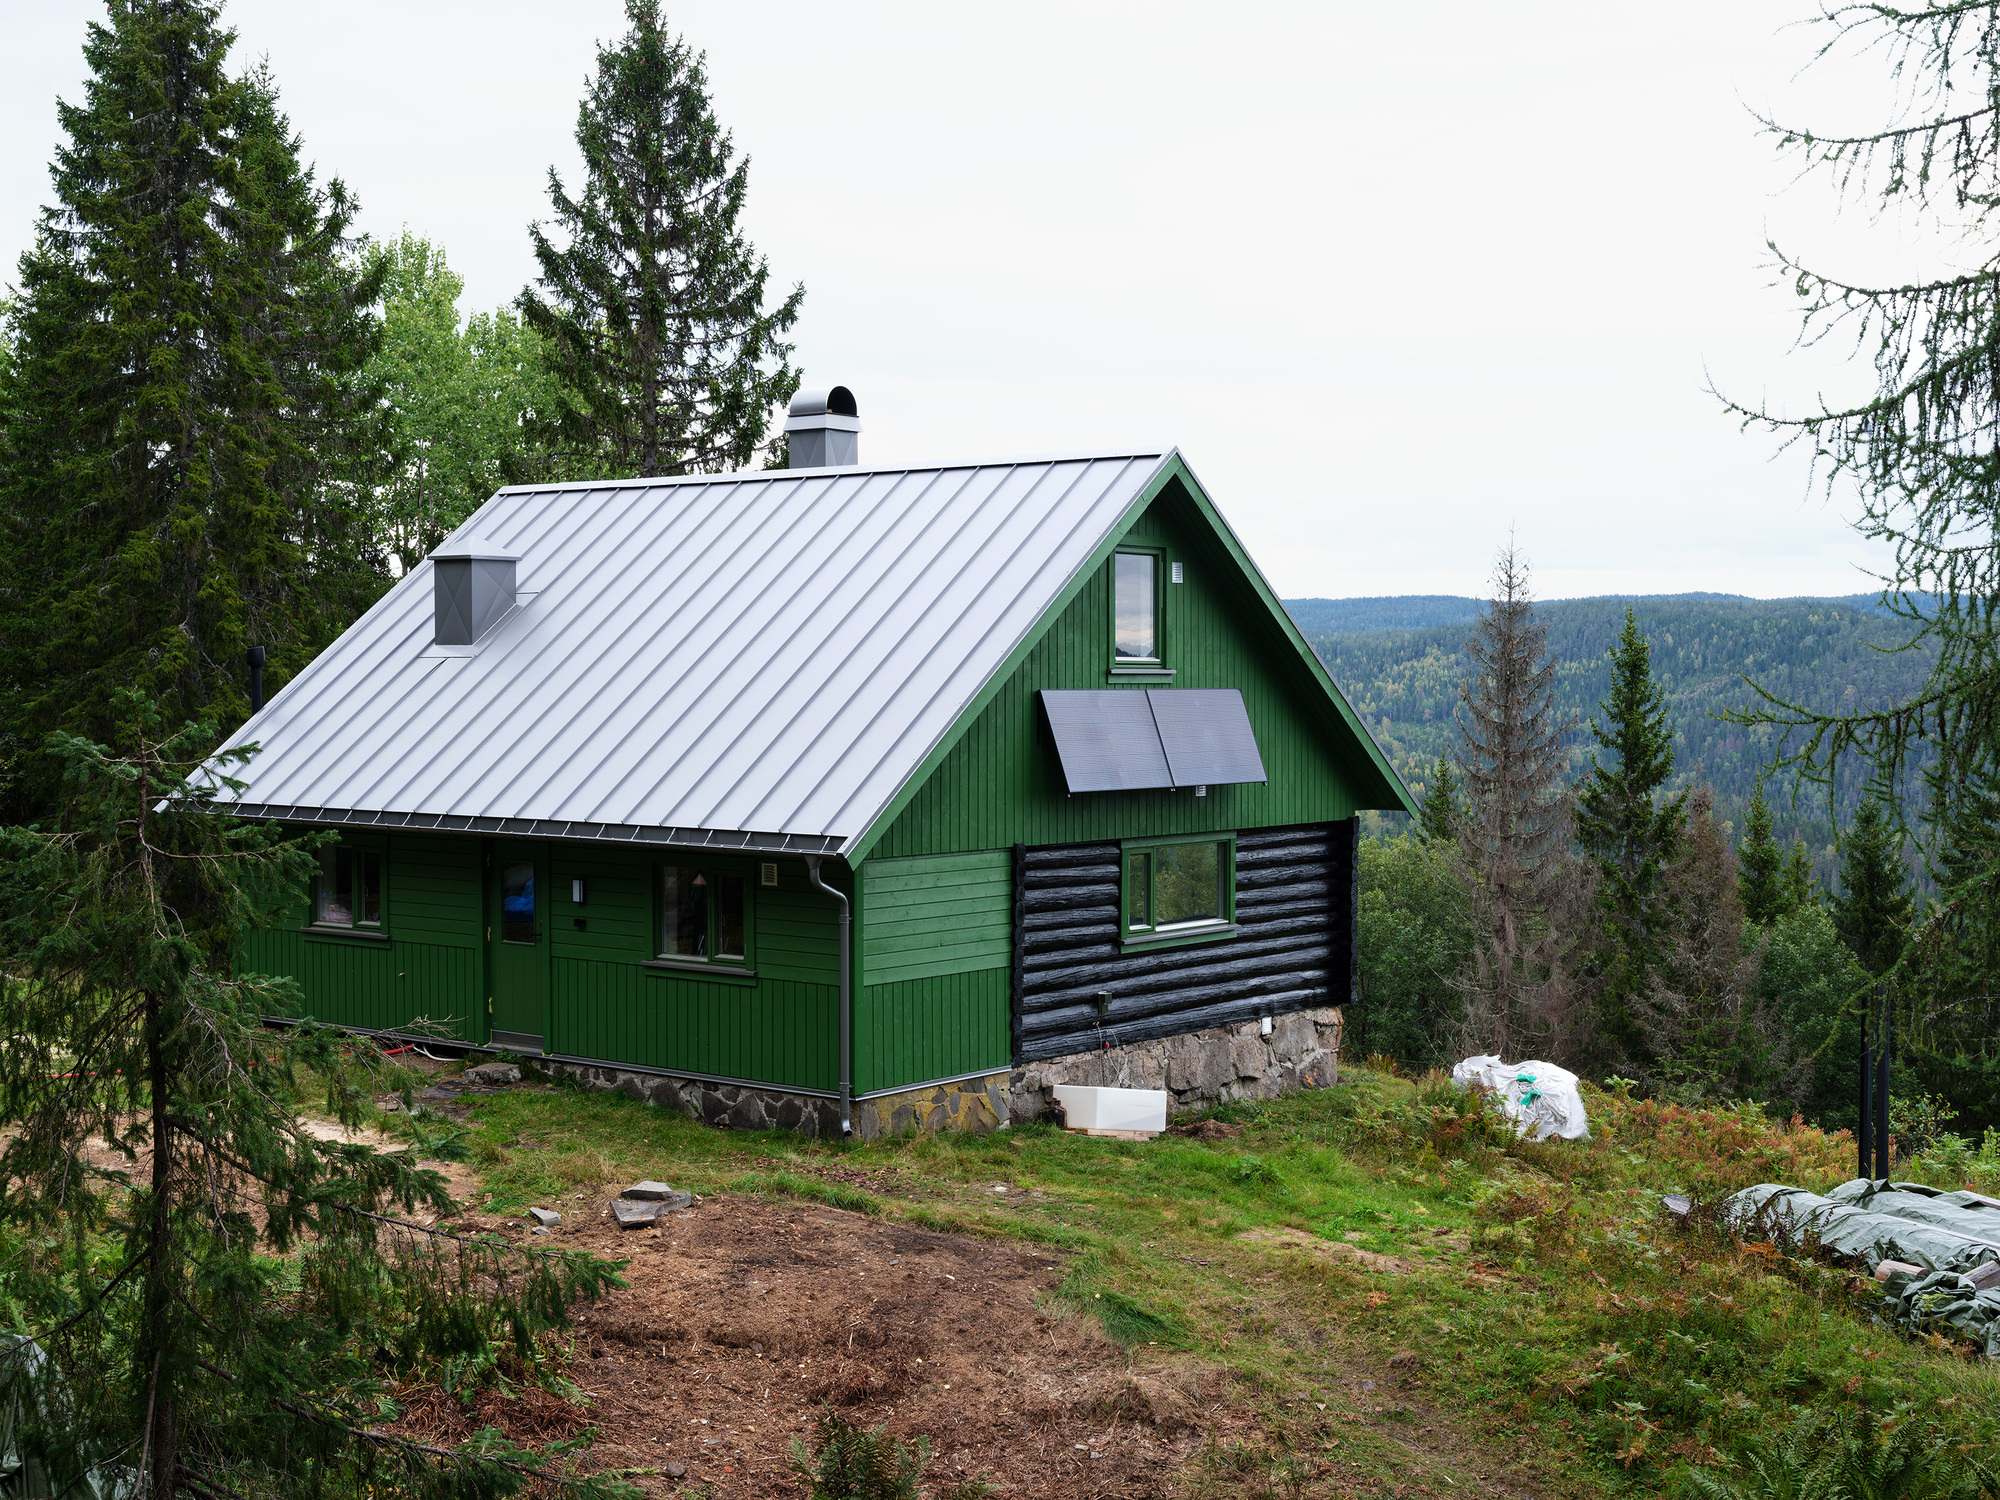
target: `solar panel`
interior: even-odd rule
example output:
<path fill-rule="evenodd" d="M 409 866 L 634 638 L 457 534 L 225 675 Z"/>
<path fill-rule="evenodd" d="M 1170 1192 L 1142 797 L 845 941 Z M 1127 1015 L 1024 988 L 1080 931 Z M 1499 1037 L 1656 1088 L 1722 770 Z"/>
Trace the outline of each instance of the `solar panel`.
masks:
<path fill-rule="evenodd" d="M 1168 787 L 1174 784 L 1145 691 L 1111 689 L 1107 690 L 1044 690 L 1040 693 L 1070 793 Z"/>
<path fill-rule="evenodd" d="M 1041 695 L 1070 793 L 1261 782 L 1268 779 L 1240 692 L 1234 689 L 1185 689 L 1107 690 L 1042 690 Z"/>
<path fill-rule="evenodd" d="M 1268 779 L 1240 691 L 1233 689 L 1151 689 L 1147 694 L 1174 786 L 1262 782 Z"/>

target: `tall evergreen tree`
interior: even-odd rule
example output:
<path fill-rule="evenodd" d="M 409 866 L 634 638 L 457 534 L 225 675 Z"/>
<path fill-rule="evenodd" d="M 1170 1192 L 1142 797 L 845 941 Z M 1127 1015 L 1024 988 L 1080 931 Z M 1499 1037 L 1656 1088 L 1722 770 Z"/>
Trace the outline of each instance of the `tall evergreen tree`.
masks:
<path fill-rule="evenodd" d="M 1913 913 L 1908 872 L 1902 856 L 1904 840 L 1876 796 L 1865 797 L 1842 844 L 1841 889 L 1834 903 L 1835 927 L 1869 972 L 1880 975 L 1893 967 L 1901 956 Z"/>
<path fill-rule="evenodd" d="M 1460 691 L 1460 755 L 1469 799 L 1459 838 L 1461 857 L 1473 877 L 1473 969 L 1469 978 L 1466 1041 L 1504 1056 L 1525 1049 L 1568 1051 L 1573 1023 L 1566 961 L 1574 943 L 1577 885 L 1569 848 L 1573 826 L 1565 776 L 1571 723 L 1554 708 L 1554 668 L 1547 655 L 1546 628 L 1535 619 L 1526 562 L 1510 543 L 1493 572 L 1493 592 L 1467 645 L 1473 671 Z"/>
<path fill-rule="evenodd" d="M 213 725 L 165 733 L 156 706 L 129 696 L 116 751 L 70 736 L 52 737 L 65 771 L 65 802 L 53 829 L 0 828 L 0 1177 L 0 1232 L 38 1250 L 7 1257 L 8 1308 L 57 1371 L 63 1393 L 8 1436 L 66 1480 L 94 1468 L 100 1486 L 59 1492 L 175 1496 L 400 1495 L 473 1500 L 516 1492 L 541 1476 L 534 1455 L 486 1440 L 449 1454 L 380 1430 L 388 1392 L 449 1362 L 471 1377 L 504 1354 L 532 1372 L 545 1334 L 566 1324 L 570 1306 L 613 1285 L 613 1266 L 586 1256 L 528 1251 L 435 1227 L 453 1208 L 442 1174 L 419 1166 L 414 1153 L 321 1141 L 298 1115 L 308 1068 L 324 1081 L 323 1108 L 353 1128 L 375 1083 L 368 1054 L 307 1023 L 274 1035 L 262 1017 L 298 1012 L 292 982 L 233 972 L 246 932 L 287 909 L 314 862 L 309 847 L 230 817 L 213 802 L 242 751 L 212 763 Z M 87 1148 L 108 1142 L 114 1164 Z"/>
<path fill-rule="evenodd" d="M 1787 912 L 1788 908 L 1784 879 L 1784 855 L 1773 834 L 1773 821 L 1760 779 L 1748 808 L 1745 831 L 1738 845 L 1739 896 L 1745 918 L 1764 926 Z"/>
<path fill-rule="evenodd" d="M 1419 806 L 1416 827 L 1419 838 L 1427 842 L 1455 843 L 1466 816 L 1459 778 L 1448 757 L 1439 755 Z"/>
<path fill-rule="evenodd" d="M 52 170 L 55 199 L 21 263 L 13 358 L 0 373 L 0 526 L 1 759 L 10 764 L 16 810 L 50 805 L 50 764 L 34 757 L 44 731 L 60 727 L 108 738 L 120 688 L 141 687 L 177 721 L 211 711 L 225 721 L 244 713 L 244 646 L 268 649 L 267 681 L 279 686 L 380 591 L 357 469 L 372 453 L 371 397 L 352 380 L 370 350 L 379 276 L 355 275 L 345 248 L 355 206 L 337 180 L 322 189 L 303 165 L 267 74 L 231 78 L 225 57 L 233 37 L 204 0 L 111 0 L 106 22 L 89 26 L 83 103 L 58 107 L 65 136 Z"/>
<path fill-rule="evenodd" d="M 1589 726 L 1596 745 L 1578 802 L 1576 825 L 1579 844 L 1595 865 L 1598 910 L 1602 920 L 1596 996 L 1601 1042 L 1628 1064 L 1644 1046 L 1633 1008 L 1649 990 L 1674 920 L 1678 900 L 1666 877 L 1686 823 L 1687 794 L 1659 797 L 1673 770 L 1673 738 L 1665 691 L 1652 676 L 1649 645 L 1628 606 L 1619 642 L 1612 650 L 1611 682 L 1601 713 Z"/>
<path fill-rule="evenodd" d="M 748 467 L 767 438 L 774 412 L 798 387 L 784 335 L 796 322 L 803 286 L 765 310 L 768 268 L 737 227 L 747 189 L 748 160 L 738 160 L 710 105 L 704 58 L 665 30 L 657 0 L 627 0 L 628 34 L 615 46 L 599 46 L 596 72 L 580 107 L 576 135 L 586 171 L 581 196 L 572 198 L 551 167 L 548 193 L 565 243 L 559 247 L 537 222 L 530 229 L 541 278 L 518 299 L 522 316 L 548 345 L 551 369 L 566 396 L 544 421 L 548 443 L 576 462 L 620 475 L 671 475 Z"/>

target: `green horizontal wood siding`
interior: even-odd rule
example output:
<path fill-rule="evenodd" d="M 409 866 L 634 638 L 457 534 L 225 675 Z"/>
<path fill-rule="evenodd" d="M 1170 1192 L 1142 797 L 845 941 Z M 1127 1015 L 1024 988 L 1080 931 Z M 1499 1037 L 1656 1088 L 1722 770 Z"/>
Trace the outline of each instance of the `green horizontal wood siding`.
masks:
<path fill-rule="evenodd" d="M 862 948 L 864 985 L 894 983 L 1009 966 L 1011 947 L 1011 857 L 1006 849 L 910 858 L 868 860 L 862 867 L 863 905 Z"/>
<path fill-rule="evenodd" d="M 1161 584 L 1161 645 L 1173 688 L 1239 688 L 1270 779 L 1267 785 L 1212 786 L 1200 799 L 1189 789 L 1068 795 L 1034 695 L 1043 689 L 1102 689 L 1111 684 L 1109 569 L 1099 567 L 871 849 L 868 861 L 954 851 L 1337 821 L 1355 813 L 1356 771 L 1347 763 L 1363 753 L 1234 562 L 1213 538 L 1177 484 L 1172 484 L 1136 519 L 1123 540 L 1161 547 L 1167 563 L 1182 562 L 1185 582 Z"/>
<path fill-rule="evenodd" d="M 1003 1070 L 1010 1065 L 1010 975 L 1005 966 L 917 980 L 869 985 L 859 994 L 855 1018 L 855 1088 L 861 1094 L 984 1070 Z"/>

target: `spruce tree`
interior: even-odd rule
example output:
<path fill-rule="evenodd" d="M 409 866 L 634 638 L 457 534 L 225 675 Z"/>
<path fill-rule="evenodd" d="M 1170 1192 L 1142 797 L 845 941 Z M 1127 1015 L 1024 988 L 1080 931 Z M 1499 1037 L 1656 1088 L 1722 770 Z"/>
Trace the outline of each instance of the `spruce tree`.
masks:
<path fill-rule="evenodd" d="M 1633 1010 L 1650 988 L 1677 910 L 1676 890 L 1665 879 L 1686 823 L 1687 793 L 1659 798 L 1673 770 L 1673 737 L 1664 690 L 1651 674 L 1649 645 L 1628 606 L 1619 642 L 1612 650 L 1611 682 L 1601 713 L 1589 726 L 1596 745 L 1578 802 L 1576 825 L 1579 844 L 1595 865 L 1598 909 L 1602 925 L 1597 981 L 1597 1009 L 1602 1043 L 1629 1065 L 1643 1046 Z"/>
<path fill-rule="evenodd" d="M 1903 858 L 1903 839 L 1878 798 L 1871 794 L 1863 799 L 1841 847 L 1840 891 L 1833 904 L 1836 929 L 1867 970 L 1879 975 L 1893 967 L 1901 956 L 1913 913 L 1908 874 Z"/>
<path fill-rule="evenodd" d="M 281 918 L 315 862 L 308 844 L 233 818 L 215 804 L 244 751 L 211 762 L 212 724 L 165 733 L 156 705 L 129 695 L 116 749 L 58 734 L 51 749 L 65 769 L 65 801 L 54 827 L 0 832 L 0 1180 L 8 1317 L 34 1338 L 62 1391 L 11 1436 L 66 1478 L 95 1468 L 103 1494 L 277 1496 L 335 1494 L 483 1498 L 515 1492 L 538 1478 L 544 1465 L 488 1434 L 461 1452 L 445 1453 L 381 1431 L 390 1391 L 412 1380 L 435 1380 L 446 1362 L 472 1380 L 504 1354 L 524 1378 L 535 1375 L 543 1333 L 562 1327 L 572 1304 L 614 1285 L 612 1265 L 584 1256 L 518 1249 L 435 1225 L 454 1208 L 441 1173 L 419 1166 L 415 1152 L 322 1141 L 299 1116 L 308 1101 L 355 1128 L 376 1082 L 371 1053 L 308 1023 L 273 1033 L 262 1018 L 299 1012 L 293 981 L 236 973 L 234 960 L 250 927 Z M 89 1147 L 108 1142 L 113 1165 Z"/>
<path fill-rule="evenodd" d="M 1460 762 L 1466 779 L 1468 810 L 1458 835 L 1461 859 L 1473 878 L 1473 969 L 1465 984 L 1468 997 L 1465 1043 L 1504 1056 L 1534 1050 L 1568 1051 L 1573 1025 L 1566 961 L 1574 943 L 1578 883 L 1569 853 L 1572 825 L 1566 770 L 1571 722 L 1558 714 L 1554 703 L 1555 669 L 1547 654 L 1546 627 L 1534 618 L 1527 564 L 1511 544 L 1501 553 L 1493 577 L 1493 598 L 1483 608 L 1467 648 L 1473 671 L 1460 690 Z"/>
<path fill-rule="evenodd" d="M 351 270 L 347 235 L 356 207 L 338 181 L 321 188 L 303 165 L 267 74 L 230 77 L 225 60 L 233 35 L 202 0 L 111 0 L 106 22 L 89 26 L 83 103 L 58 106 L 64 134 L 52 171 L 55 198 L 20 264 L 12 358 L 0 373 L 0 527 L 1 763 L 11 763 L 14 810 L 47 809 L 54 797 L 52 766 L 35 749 L 52 727 L 108 738 L 122 687 L 140 687 L 177 721 L 209 712 L 228 723 L 245 713 L 244 647 L 265 646 L 267 683 L 277 688 L 380 592 L 361 482 L 373 451 L 372 397 L 354 381 L 375 334 L 368 310 L 380 279 Z"/>
<path fill-rule="evenodd" d="M 546 443 L 576 465 L 619 476 L 687 474 L 748 467 L 765 441 L 775 412 L 799 384 L 784 337 L 798 319 L 802 286 L 765 310 L 768 267 L 737 227 L 747 191 L 748 167 L 712 114 L 704 58 L 665 30 L 657 0 L 627 0 L 628 33 L 616 46 L 601 46 L 575 130 L 586 173 L 581 194 L 572 198 L 552 167 L 548 190 L 563 245 L 559 247 L 537 222 L 529 228 L 541 275 L 517 302 L 525 321 L 544 341 L 564 400 L 540 421 Z"/>
<path fill-rule="evenodd" d="M 1427 842 L 1455 842 L 1465 817 L 1465 809 L 1457 775 L 1448 757 L 1439 755 L 1420 804 L 1415 826 L 1419 838 Z"/>
<path fill-rule="evenodd" d="M 1746 920 L 1766 925 L 1790 911 L 1784 880 L 1784 855 L 1773 834 L 1773 822 L 1761 779 L 1757 783 L 1747 812 L 1745 831 L 1737 850 L 1740 900 Z"/>

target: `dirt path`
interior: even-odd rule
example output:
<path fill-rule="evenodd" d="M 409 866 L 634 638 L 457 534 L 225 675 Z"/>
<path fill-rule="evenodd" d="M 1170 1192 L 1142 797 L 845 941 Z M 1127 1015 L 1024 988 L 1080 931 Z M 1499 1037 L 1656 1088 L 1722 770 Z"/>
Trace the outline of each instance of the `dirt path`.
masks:
<path fill-rule="evenodd" d="M 933 1440 L 932 1482 L 984 1476 L 1025 1500 L 1090 1495 L 1162 1496 L 1199 1442 L 1215 1380 L 1187 1371 L 1134 1375 L 1123 1351 L 1092 1329 L 1037 1306 L 1061 1275 L 1048 1253 L 967 1237 L 936 1234 L 829 1209 L 717 1197 L 665 1220 L 657 1230 L 620 1231 L 606 1217 L 564 1222 L 546 1242 L 631 1259 L 628 1288 L 583 1311 L 571 1374 L 592 1403 L 580 1421 L 601 1429 L 588 1457 L 594 1468 L 625 1471 L 654 1493 L 672 1494 L 686 1483 L 715 1484 L 717 1500 L 800 1494 L 786 1466 L 789 1439 L 808 1433 L 814 1414 L 830 1405 L 858 1424 Z M 550 1436 L 546 1402 L 488 1402 L 481 1415 L 525 1439 Z M 405 1424 L 439 1437 L 463 1437 L 473 1423 L 429 1402 Z"/>

